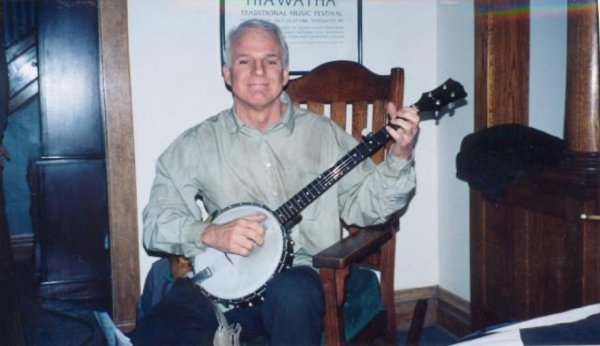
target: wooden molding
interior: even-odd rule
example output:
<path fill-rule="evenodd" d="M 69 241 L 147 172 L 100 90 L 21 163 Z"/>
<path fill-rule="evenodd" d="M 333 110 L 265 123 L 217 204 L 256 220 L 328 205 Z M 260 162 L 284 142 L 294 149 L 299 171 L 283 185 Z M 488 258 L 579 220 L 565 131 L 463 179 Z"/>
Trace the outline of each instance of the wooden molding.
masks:
<path fill-rule="evenodd" d="M 396 310 L 397 330 L 409 330 L 414 308 L 418 300 L 422 299 L 426 299 L 428 303 L 427 310 L 425 318 L 424 327 L 436 325 L 444 328 L 459 337 L 467 334 L 471 331 L 470 314 L 470 303 L 465 300 L 438 286 L 429 286 L 395 291 L 394 298 Z"/>
<path fill-rule="evenodd" d="M 441 326 L 455 335 L 462 336 L 469 334 L 471 331 L 471 322 L 470 303 L 465 300 L 442 288 L 438 288 L 437 311 L 437 325 Z"/>
<path fill-rule="evenodd" d="M 135 308 L 140 294 L 139 265 L 139 247 L 137 217 L 137 210 L 133 132 L 133 121 L 131 99 L 127 20 L 127 2 L 119 0 L 99 0 L 99 19 L 102 71 L 103 109 L 106 121 L 106 155 L 108 182 L 111 261 L 112 289 L 112 317 L 118 327 L 125 331 L 132 329 L 135 321 Z"/>
<path fill-rule="evenodd" d="M 437 318 L 436 304 L 437 294 L 437 286 L 431 286 L 429 287 L 415 288 L 395 291 L 394 296 L 394 300 L 396 311 L 396 316 L 397 330 L 409 330 L 410 324 L 414 308 L 419 299 L 426 299 L 428 304 L 424 326 L 430 326 L 435 325 Z"/>

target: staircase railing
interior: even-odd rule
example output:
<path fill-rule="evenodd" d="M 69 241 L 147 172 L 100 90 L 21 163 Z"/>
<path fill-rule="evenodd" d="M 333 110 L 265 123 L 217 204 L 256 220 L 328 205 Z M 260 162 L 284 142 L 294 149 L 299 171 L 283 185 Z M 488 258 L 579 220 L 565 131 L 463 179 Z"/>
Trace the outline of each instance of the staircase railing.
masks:
<path fill-rule="evenodd" d="M 8 95 L 2 95 L 2 98 L 9 97 L 3 102 L 8 102 L 9 107 L 8 116 L 34 98 L 38 92 L 37 45 L 37 36 L 36 32 L 37 22 L 36 0 L 3 0 L 1 9 L 0 17 L 2 28 L 3 49 L 8 67 L 8 80 L 9 90 Z"/>

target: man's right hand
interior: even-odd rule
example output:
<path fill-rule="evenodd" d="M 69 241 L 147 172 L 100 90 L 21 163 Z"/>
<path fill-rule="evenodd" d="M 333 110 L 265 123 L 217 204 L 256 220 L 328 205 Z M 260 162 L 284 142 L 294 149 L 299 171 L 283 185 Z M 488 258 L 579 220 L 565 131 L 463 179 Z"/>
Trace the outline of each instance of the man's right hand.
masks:
<path fill-rule="evenodd" d="M 254 214 L 239 218 L 223 224 L 208 224 L 201 235 L 201 240 L 205 245 L 210 246 L 224 252 L 246 256 L 250 255 L 256 245 L 261 246 L 264 241 L 264 229 L 262 222 L 266 219 L 266 215 L 262 214 Z"/>

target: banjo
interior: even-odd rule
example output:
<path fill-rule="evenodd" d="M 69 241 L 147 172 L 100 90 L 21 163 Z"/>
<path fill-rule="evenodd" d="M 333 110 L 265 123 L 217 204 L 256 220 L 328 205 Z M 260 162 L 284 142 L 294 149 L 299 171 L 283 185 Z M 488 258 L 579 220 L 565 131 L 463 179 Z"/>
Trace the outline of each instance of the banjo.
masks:
<path fill-rule="evenodd" d="M 247 215 L 261 213 L 267 216 L 262 224 L 266 232 L 263 246 L 255 247 L 250 255 L 244 256 L 228 253 L 209 247 L 203 252 L 190 259 L 194 272 L 192 279 L 200 287 L 203 294 L 214 302 L 229 307 L 244 307 L 256 305 L 262 302 L 267 283 L 275 274 L 291 267 L 293 259 L 293 242 L 289 235 L 294 225 L 300 222 L 302 211 L 350 171 L 386 144 L 390 137 L 383 127 L 375 134 L 370 133 L 364 137 L 363 141 L 276 210 L 271 210 L 263 205 L 255 203 L 242 203 L 231 205 L 211 215 L 210 221 L 216 224 L 222 224 Z M 435 89 L 422 94 L 421 98 L 413 105 L 419 109 L 421 120 L 438 119 L 443 108 L 453 109 L 456 105 L 456 101 L 462 101 L 467 95 L 462 85 L 451 78 Z"/>

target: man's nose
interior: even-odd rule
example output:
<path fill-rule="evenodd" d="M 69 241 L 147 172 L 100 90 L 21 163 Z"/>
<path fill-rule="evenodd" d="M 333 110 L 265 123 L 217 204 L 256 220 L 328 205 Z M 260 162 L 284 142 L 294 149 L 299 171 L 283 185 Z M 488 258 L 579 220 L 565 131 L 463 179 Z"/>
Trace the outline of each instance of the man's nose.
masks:
<path fill-rule="evenodd" d="M 262 62 L 259 61 L 254 63 L 254 67 L 253 70 L 254 74 L 259 75 L 263 75 L 264 73 L 264 69 L 263 62 Z"/>

